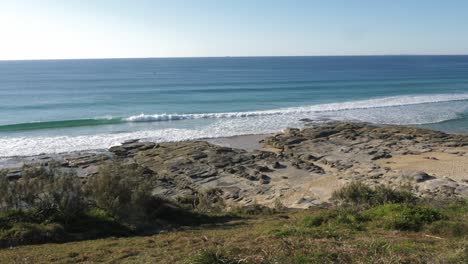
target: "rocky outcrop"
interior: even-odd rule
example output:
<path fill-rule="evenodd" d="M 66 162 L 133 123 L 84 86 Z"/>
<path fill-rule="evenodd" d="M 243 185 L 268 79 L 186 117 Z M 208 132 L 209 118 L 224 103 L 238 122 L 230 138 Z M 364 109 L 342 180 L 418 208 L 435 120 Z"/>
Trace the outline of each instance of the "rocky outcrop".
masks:
<path fill-rule="evenodd" d="M 321 125 L 311 124 L 302 129 L 287 129 L 283 132 L 263 139 L 263 148 L 251 152 L 211 144 L 203 141 L 193 141 L 170 143 L 141 142 L 137 140 L 128 141 L 119 146 L 114 146 L 106 153 L 74 153 L 46 159 L 36 159 L 36 163 L 58 164 L 63 168 L 77 171 L 79 176 L 85 178 L 96 174 L 100 166 L 115 160 L 143 167 L 147 177 L 153 177 L 157 183 L 153 193 L 176 199 L 179 196 L 192 194 L 212 188 L 220 188 L 227 204 L 233 205 L 258 203 L 272 206 L 279 200 L 287 207 L 306 208 L 312 206 L 323 206 L 334 190 L 351 181 L 360 181 L 372 186 L 382 184 L 397 188 L 404 186 L 411 189 L 420 196 L 437 197 L 468 197 L 468 173 L 463 166 L 452 175 L 449 168 L 445 171 L 439 169 L 446 164 L 444 159 L 458 158 L 461 163 L 468 160 L 468 135 L 453 135 L 435 131 L 411 127 L 395 126 L 377 126 L 359 123 L 326 123 Z M 7 172 L 6 177 L 12 181 L 21 177 L 21 169 L 15 168 Z M 430 163 L 422 169 L 413 169 L 414 162 L 420 162 L 416 158 Z M 439 170 L 430 171 L 432 165 Z"/>
<path fill-rule="evenodd" d="M 127 157 L 131 156 L 140 151 L 154 148 L 158 144 L 151 142 L 139 142 L 139 140 L 128 140 L 130 141 L 125 141 L 122 145 L 118 146 L 111 147 L 109 150 L 110 152 L 119 157 Z"/>

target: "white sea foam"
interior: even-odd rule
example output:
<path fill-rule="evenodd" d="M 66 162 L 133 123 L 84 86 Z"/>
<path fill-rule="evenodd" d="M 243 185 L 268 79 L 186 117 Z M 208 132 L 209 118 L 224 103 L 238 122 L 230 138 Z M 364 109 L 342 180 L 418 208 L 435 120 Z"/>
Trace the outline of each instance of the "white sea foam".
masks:
<path fill-rule="evenodd" d="M 308 118 L 314 120 L 363 121 L 375 123 L 398 124 L 420 124 L 435 123 L 458 118 L 459 114 L 468 111 L 468 104 L 463 100 L 468 100 L 468 94 L 451 95 L 447 94 L 429 96 L 399 96 L 367 100 L 300 107 L 242 113 L 222 113 L 187 115 L 167 115 L 163 118 L 156 116 L 139 116 L 133 117 L 127 122 L 149 121 L 153 118 L 160 118 L 157 120 L 173 120 L 207 118 L 202 122 L 192 120 L 190 125 L 179 126 L 175 123 L 157 127 L 152 125 L 140 130 L 141 126 L 131 131 L 120 133 L 107 133 L 103 131 L 92 135 L 54 136 L 0 137 L 0 157 L 34 155 L 42 153 L 56 153 L 106 148 L 117 145 L 126 140 L 138 138 L 145 140 L 157 142 L 178 141 L 205 138 L 223 137 L 247 134 L 256 134 L 277 132 L 287 127 L 299 127 L 304 124 L 298 120 Z"/>
<path fill-rule="evenodd" d="M 189 114 L 142 114 L 128 117 L 123 120 L 129 122 L 145 122 L 168 121 L 195 119 L 205 119 L 236 118 L 262 116 L 282 115 L 286 115 L 304 113 L 315 113 L 339 111 L 349 110 L 393 107 L 443 102 L 468 100 L 468 94 L 464 93 L 465 94 L 447 94 L 425 95 L 414 95 L 386 97 L 374 99 L 324 104 L 320 104 L 308 106 L 284 108 L 270 110 L 243 112 L 232 112 Z"/>
<path fill-rule="evenodd" d="M 243 134 L 253 134 L 245 130 L 244 131 L 236 129 L 226 130 L 226 127 L 221 125 L 203 129 L 167 129 L 138 131 L 114 134 L 105 134 L 74 136 L 50 136 L 28 137 L 0 138 L 0 157 L 25 156 L 36 155 L 44 153 L 57 153 L 88 150 L 103 149 L 118 145 L 126 140 L 135 139 L 142 139 L 147 141 L 160 142 L 167 142 L 207 138 L 211 138 L 223 136 L 231 136 Z M 261 130 L 269 133 L 279 131 L 276 127 L 265 130 Z M 250 132 L 255 132 L 258 130 L 253 130 Z"/>

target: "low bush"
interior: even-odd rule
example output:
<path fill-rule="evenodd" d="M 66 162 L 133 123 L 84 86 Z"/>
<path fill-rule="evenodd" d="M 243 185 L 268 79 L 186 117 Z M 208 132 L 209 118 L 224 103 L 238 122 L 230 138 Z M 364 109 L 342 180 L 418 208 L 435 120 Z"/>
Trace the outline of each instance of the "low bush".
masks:
<path fill-rule="evenodd" d="M 102 167 L 97 175 L 90 179 L 86 186 L 88 197 L 94 207 L 106 212 L 113 218 L 126 225 L 130 225 L 135 229 L 143 229 L 155 227 L 162 224 L 161 220 L 173 224 L 184 223 L 192 219 L 196 218 L 195 214 L 186 211 L 175 204 L 163 198 L 152 195 L 153 184 L 151 180 L 143 176 L 141 168 L 131 165 L 125 165 L 118 163 L 114 163 L 106 166 Z"/>
<path fill-rule="evenodd" d="M 320 226 L 325 223 L 329 221 L 330 215 L 328 214 L 318 214 L 314 215 L 309 215 L 307 216 L 303 219 L 303 223 L 305 227 L 316 227 Z"/>
<path fill-rule="evenodd" d="M 295 224 L 278 229 L 272 230 L 272 234 L 282 237 L 293 236 L 305 236 L 313 238 L 332 238 L 340 240 L 341 239 L 352 236 L 355 232 L 364 230 L 365 224 L 367 220 L 362 215 L 355 211 L 339 208 L 341 209 L 323 209 L 305 216 Z"/>
<path fill-rule="evenodd" d="M 413 203 L 417 200 L 415 197 L 410 191 L 396 190 L 383 186 L 379 186 L 372 188 L 360 182 L 353 182 L 348 185 L 343 187 L 332 194 L 331 200 L 340 206 L 353 206 L 354 208 L 361 209 L 369 208 L 374 206 L 391 203 Z"/>
<path fill-rule="evenodd" d="M 371 220 L 375 224 L 388 229 L 414 231 L 420 231 L 425 225 L 430 224 L 436 221 L 443 219 L 444 215 L 438 209 L 430 207 L 418 205 L 400 204 L 385 204 L 368 210 L 362 213 L 364 217 Z"/>
<path fill-rule="evenodd" d="M 0 177 L 0 246 L 6 246 L 47 242 L 59 242 L 72 240 L 91 239 L 108 236 L 124 236 L 134 234 L 150 234 L 155 230 L 183 225 L 196 225 L 227 221 L 235 217 L 224 215 L 206 215 L 201 212 L 219 212 L 224 205 L 221 196 L 221 191 L 217 189 L 210 189 L 196 195 L 195 211 L 182 208 L 178 205 L 160 197 L 152 195 L 154 185 L 152 181 L 142 168 L 135 164 L 129 165 L 115 162 L 101 167 L 97 175 L 90 177 L 85 184 L 73 173 L 69 173 L 49 167 L 24 167 L 21 179 L 9 181 L 4 177 Z"/>
<path fill-rule="evenodd" d="M 116 217 L 122 220 L 132 222 L 138 221 L 146 216 L 148 210 L 147 206 L 151 204 L 152 195 L 151 194 L 151 184 L 144 178 L 141 170 L 137 167 L 127 165 L 123 165 L 119 163 L 114 163 L 100 168 L 98 175 L 91 178 L 86 185 L 88 195 L 94 203 L 96 207 L 107 211 Z"/>
<path fill-rule="evenodd" d="M 63 242 L 67 240 L 68 236 L 63 226 L 59 224 L 55 223 L 43 223 L 39 224 L 35 223 L 16 223 L 8 229 L 4 230 L 0 233 L 0 247 L 17 246 L 15 245 L 30 244 L 44 243 L 57 242 Z"/>
<path fill-rule="evenodd" d="M 223 193 L 221 189 L 217 188 L 211 188 L 204 190 L 200 191 L 192 195 L 183 195 L 176 198 L 178 204 L 183 207 L 203 213 L 219 213 L 225 210 L 225 205 L 222 196 Z"/>
<path fill-rule="evenodd" d="M 305 216 L 296 224 L 273 230 L 272 233 L 279 236 L 306 236 L 318 238 L 322 237 L 329 238 L 340 238 L 352 236 L 357 232 L 365 231 L 371 228 L 378 228 L 382 227 L 386 229 L 409 231 L 421 231 L 427 227 L 429 231 L 435 234 L 439 233 L 454 236 L 466 236 L 468 227 L 464 222 L 460 222 L 459 219 L 465 219 L 459 215 L 452 219 L 441 209 L 428 205 L 403 203 L 405 204 L 383 204 L 362 211 L 350 208 L 339 207 L 332 209 L 322 209 Z M 461 209 L 452 209 L 458 212 Z"/>
<path fill-rule="evenodd" d="M 121 223 L 104 211 L 94 208 L 84 212 L 66 222 L 60 222 L 58 218 L 52 219 L 46 216 L 40 211 L 35 209 L 23 210 L 11 210 L 0 213 L 0 247 L 5 246 L 12 246 L 26 244 L 34 244 L 48 242 L 63 242 L 72 240 L 91 239 L 107 236 L 123 236 L 132 234 L 133 230 L 128 226 Z"/>
<path fill-rule="evenodd" d="M 66 227 L 67 232 L 74 234 L 74 239 L 91 239 L 108 236 L 126 236 L 135 233 L 135 230 L 131 227 L 120 222 L 114 217 L 109 213 L 101 209 L 95 208 L 91 208 L 86 211 L 83 215 L 74 219 Z"/>
<path fill-rule="evenodd" d="M 125 165 L 118 163 L 113 163 L 101 168 L 98 174 L 91 179 L 87 184 L 86 188 L 88 197 L 95 207 L 107 212 L 114 218 L 122 224 L 132 226 L 132 228 L 138 231 L 150 230 L 165 225 L 198 225 L 204 223 L 209 223 L 215 221 L 222 221 L 224 217 L 208 216 L 200 213 L 213 212 L 217 212 L 221 209 L 218 208 L 223 202 L 221 198 L 219 189 L 210 189 L 200 193 L 194 197 L 195 201 L 191 201 L 188 195 L 178 200 L 179 202 L 192 203 L 193 202 L 195 206 L 194 211 L 182 208 L 177 204 L 160 197 L 152 195 L 153 186 L 153 182 L 144 176 L 145 175 L 140 167 L 132 165 Z"/>
<path fill-rule="evenodd" d="M 82 190 L 82 185 L 76 175 L 42 167 L 25 167 L 21 179 L 10 181 L 4 178 L 0 178 L 0 203 L 2 211 L 9 210 L 33 209 L 45 217 L 54 220 L 59 220 L 65 222 L 83 213 L 87 206 L 86 198 Z"/>
<path fill-rule="evenodd" d="M 34 209 L 28 210 L 21 210 L 15 209 L 17 210 L 12 210 L 4 211 L 0 213 L 0 229 L 3 230 L 11 228 L 18 223 L 41 223 L 49 220 L 43 216 L 39 211 Z"/>
<path fill-rule="evenodd" d="M 351 230 L 361 230 L 364 228 L 364 224 L 368 219 L 364 218 L 359 212 L 352 210 L 348 209 L 338 208 L 339 209 L 330 210 L 315 214 L 311 215 L 305 217 L 302 222 L 305 227 L 311 228 L 316 227 L 320 227 L 325 225 L 329 227 L 341 228 L 345 228 Z"/>

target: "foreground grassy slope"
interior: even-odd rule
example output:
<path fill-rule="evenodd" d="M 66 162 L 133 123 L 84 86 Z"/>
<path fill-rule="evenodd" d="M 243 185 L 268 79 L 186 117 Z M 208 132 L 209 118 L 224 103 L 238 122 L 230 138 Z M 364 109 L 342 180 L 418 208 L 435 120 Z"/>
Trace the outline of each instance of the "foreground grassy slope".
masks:
<path fill-rule="evenodd" d="M 14 182 L 6 179 L 0 182 L 0 246 L 0 263 L 207 263 L 439 263 L 468 263 L 468 201 L 452 197 L 442 200 L 417 197 L 406 188 L 394 189 L 383 186 L 370 187 L 360 182 L 353 182 L 334 192 L 330 204 L 325 208 L 296 211 L 286 210 L 279 199 L 275 204 L 275 208 L 267 208 L 255 203 L 246 207 L 228 208 L 224 206 L 220 189 L 210 189 L 193 196 L 181 196 L 176 200 L 168 200 L 151 193 L 152 182 L 138 166 L 115 164 L 101 169 L 98 175 L 85 183 L 80 182 L 72 175 L 65 175 L 43 168 L 31 168 L 29 173 Z"/>
<path fill-rule="evenodd" d="M 425 206 L 413 206 L 410 215 L 405 215 L 404 210 L 396 205 L 383 205 L 364 210 L 357 214 L 344 210 L 318 209 L 310 211 L 298 211 L 250 216 L 245 216 L 226 223 L 206 225 L 195 228 L 182 228 L 176 231 L 156 235 L 125 238 L 112 238 L 60 244 L 49 244 L 0 249 L 0 263 L 79 263 L 103 262 L 108 263 L 378 263 L 464 263 L 468 260 L 467 241 L 468 229 L 466 225 L 467 213 L 466 205 L 451 206 L 444 209 L 436 209 Z M 406 228 L 393 225 L 402 221 L 414 224 Z M 402 212 L 399 219 L 395 212 Z"/>

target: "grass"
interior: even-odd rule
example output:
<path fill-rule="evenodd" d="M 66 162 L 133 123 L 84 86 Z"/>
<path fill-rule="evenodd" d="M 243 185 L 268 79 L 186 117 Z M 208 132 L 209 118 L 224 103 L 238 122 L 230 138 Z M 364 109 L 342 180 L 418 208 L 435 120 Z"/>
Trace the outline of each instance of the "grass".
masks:
<path fill-rule="evenodd" d="M 297 211 L 286 210 L 279 205 L 274 210 L 256 204 L 228 212 L 220 212 L 218 207 L 222 204 L 215 190 L 188 199 L 193 210 L 150 195 L 138 184 L 138 192 L 128 187 L 126 182 L 137 182 L 122 176 L 123 181 L 112 183 L 112 177 L 105 178 L 95 191 L 96 203 L 107 209 L 87 206 L 65 218 L 67 210 L 45 210 L 41 207 L 26 209 L 10 209 L 0 213 L 0 257 L 0 263 L 78 263 L 83 262 L 130 263 L 349 263 L 464 263 L 468 258 L 468 227 L 466 221 L 468 214 L 468 202 L 459 200 L 441 201 L 418 200 L 409 193 L 381 187 L 371 188 L 358 183 L 353 183 L 334 193 L 332 198 L 337 203 L 335 207 Z M 128 207 L 137 212 L 138 219 L 127 213 Z M 120 198 L 119 203 L 113 202 L 115 197 Z M 18 246 L 39 243 L 43 245 Z M 110 184 L 118 186 L 107 189 Z"/>
<path fill-rule="evenodd" d="M 444 216 L 439 209 L 426 206 L 420 206 L 404 204 L 386 204 L 367 210 L 362 213 L 365 219 L 372 221 L 374 225 L 381 226 L 388 229 L 414 231 L 419 231 L 423 229 L 425 225 L 430 224 L 436 221 L 441 220 Z"/>
<path fill-rule="evenodd" d="M 46 243 L 51 242 L 66 242 L 78 240 L 102 238 L 107 237 L 152 234 L 162 229 L 167 230 L 181 226 L 195 226 L 208 223 L 218 223 L 231 220 L 235 215 L 208 215 L 198 210 L 188 210 L 181 205 L 158 196 L 152 196 L 152 180 L 145 176 L 141 167 L 137 166 L 122 164 L 116 162 L 100 168 L 98 175 L 91 178 L 84 184 L 76 175 L 66 173 L 51 167 L 23 167 L 24 174 L 21 179 L 13 181 L 0 177 L 0 248 L 21 245 Z M 203 197 L 198 203 L 204 205 L 203 211 L 218 211 L 213 209 L 222 205 L 222 201 L 219 197 L 219 190 L 213 189 L 206 193 L 201 193 L 196 197 Z"/>
<path fill-rule="evenodd" d="M 221 224 L 240 218 L 239 214 L 214 214 L 208 215 L 182 210 L 178 208 L 166 208 L 164 211 L 164 216 L 147 225 L 137 227 L 123 223 L 106 211 L 95 208 L 91 208 L 78 217 L 72 219 L 65 224 L 50 218 L 46 218 L 42 213 L 35 210 L 12 210 L 0 213 L 0 248 L 31 244 L 54 243 L 67 242 L 81 240 L 86 240 L 109 237 L 124 237 L 153 234 L 162 229 L 168 230 L 179 227 L 194 228 L 200 225 L 213 224 Z"/>
<path fill-rule="evenodd" d="M 383 186 L 378 186 L 374 188 L 368 186 L 360 182 L 353 182 L 334 192 L 331 200 L 335 202 L 338 205 L 356 208 L 369 208 L 374 206 L 392 203 L 403 203 L 410 204 L 414 203 L 418 200 L 411 192 L 404 190 L 396 190 Z"/>
<path fill-rule="evenodd" d="M 68 243 L 24 246 L 0 250 L 0 263 L 48 263 L 52 262 L 65 263 L 90 262 L 147 263 L 376 263 L 463 263 L 467 256 L 468 236 L 466 229 L 460 232 L 467 215 L 465 205 L 460 205 L 445 209 L 431 208 L 425 204 L 402 210 L 404 216 L 407 210 L 417 210 L 417 218 L 424 222 L 420 228 L 402 231 L 397 228 L 380 227 L 381 221 L 387 221 L 386 217 L 400 208 L 398 204 L 392 204 L 375 207 L 361 212 L 357 215 L 352 211 L 319 209 L 308 211 L 294 211 L 251 215 L 221 223 L 212 223 L 194 227 L 182 227 L 175 231 L 148 236 L 140 236 L 102 239 Z M 442 218 L 435 218 L 432 209 Z M 451 226 L 445 223 L 455 223 Z M 443 225 L 445 229 L 437 228 Z"/>
<path fill-rule="evenodd" d="M 106 236 L 124 236 L 134 234 L 133 230 L 128 226 L 123 225 L 103 210 L 96 209 L 92 209 L 79 216 L 66 224 L 54 221 L 36 210 L 11 210 L 0 214 L 0 247 L 7 247 L 28 244 L 35 244 L 55 242 L 65 242 L 74 240 L 93 239 Z"/>
<path fill-rule="evenodd" d="M 64 229 L 60 224 L 53 223 L 49 224 L 21 223 L 14 224 L 10 229 L 3 231 L 0 235 L 0 243 L 3 247 L 13 245 L 24 244 L 28 244 L 32 242 L 37 243 L 58 242 L 62 242 L 67 240 L 67 234 Z"/>
<path fill-rule="evenodd" d="M 232 257 L 227 256 L 226 254 L 212 249 L 204 251 L 203 251 L 189 260 L 189 262 L 191 262 L 195 264 L 216 264 L 220 263 L 227 264 L 235 264 L 243 262 L 243 260 L 241 259 L 236 259 Z"/>

